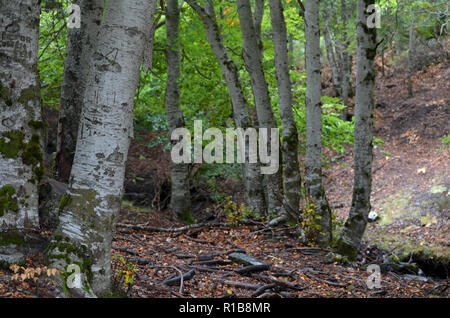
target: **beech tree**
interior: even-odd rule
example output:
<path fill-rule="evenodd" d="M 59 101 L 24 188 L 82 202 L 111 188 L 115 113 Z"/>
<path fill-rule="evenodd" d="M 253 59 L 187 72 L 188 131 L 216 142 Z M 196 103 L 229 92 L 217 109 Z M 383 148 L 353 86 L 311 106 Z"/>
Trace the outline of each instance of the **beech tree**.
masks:
<path fill-rule="evenodd" d="M 326 245 L 331 243 L 331 210 L 326 197 L 322 179 L 322 112 L 321 93 L 322 89 L 321 85 L 320 40 L 319 13 L 319 0 L 307 0 L 305 4 L 305 23 L 306 45 L 306 64 L 307 78 L 306 103 L 307 131 L 306 158 L 306 175 L 305 179 L 306 187 L 306 194 L 311 202 L 315 206 L 314 210 L 319 218 L 317 222 L 320 227 L 316 239 L 320 245 Z"/>
<path fill-rule="evenodd" d="M 283 173 L 284 199 L 288 210 L 291 210 L 292 217 L 296 219 L 298 215 L 301 193 L 301 184 L 298 157 L 298 146 L 299 142 L 297 129 L 293 113 L 292 86 L 289 72 L 290 67 L 287 44 L 287 32 L 282 3 L 281 0 L 269 0 L 274 45 L 275 47 L 275 64 L 278 92 L 279 108 L 282 130 L 282 155 Z"/>
<path fill-rule="evenodd" d="M 43 139 L 45 125 L 42 118 L 38 66 L 39 25 L 40 9 L 38 0 L 22 1 L 11 1 L 1 0 L 0 6 L 0 137 L 0 262 L 12 263 L 22 260 L 30 251 L 37 242 L 39 225 L 38 206 L 38 185 L 44 173 L 43 154 Z"/>
<path fill-rule="evenodd" d="M 180 74 L 180 50 L 178 37 L 179 29 L 179 14 L 178 0 L 168 0 L 166 9 L 165 20 L 168 46 L 166 50 L 167 68 L 166 93 L 165 94 L 166 110 L 170 136 L 175 129 L 185 127 L 184 119 L 180 104 L 180 91 L 178 86 L 178 82 Z M 189 182 L 189 167 L 187 163 L 175 163 L 171 160 L 171 208 L 177 216 L 181 219 L 189 222 L 193 221 L 191 213 L 191 202 Z"/>
<path fill-rule="evenodd" d="M 239 17 L 243 43 L 243 55 L 246 68 L 250 76 L 254 100 L 256 109 L 259 128 L 277 128 L 277 124 L 273 112 L 267 83 L 262 65 L 262 58 L 261 51 L 258 45 L 258 37 L 255 30 L 254 21 L 249 0 L 237 0 L 237 9 Z M 282 195 L 281 176 L 280 170 L 276 173 L 264 176 L 264 184 L 267 196 L 267 204 L 268 212 L 277 215 L 285 213 L 279 196 Z M 266 140 L 270 145 L 270 137 Z"/>
<path fill-rule="evenodd" d="M 66 57 L 62 88 L 58 127 L 57 143 L 56 166 L 59 179 L 67 182 L 69 177 L 75 152 L 79 122 L 87 81 L 86 81 L 90 69 L 91 61 L 97 42 L 97 38 L 104 9 L 105 0 L 80 0 L 72 2 L 80 7 L 80 15 L 81 23 L 80 28 L 75 27 L 69 28 L 68 35 L 68 41 L 66 51 Z"/>
<path fill-rule="evenodd" d="M 375 72 L 373 64 L 376 55 L 377 39 L 377 29 L 374 27 L 370 28 L 368 25 L 369 16 L 373 13 L 367 10 L 374 5 L 374 0 L 357 0 L 357 66 L 356 89 L 354 153 L 354 180 L 352 201 L 348 219 L 346 221 L 342 232 L 337 243 L 337 248 L 338 252 L 349 257 L 351 259 L 355 260 L 357 256 L 359 246 L 366 227 L 368 215 L 371 208 L 370 198 L 372 185 L 373 137 L 373 112 L 375 105 L 374 97 L 375 81 Z"/>
<path fill-rule="evenodd" d="M 47 250 L 48 257 L 53 267 L 66 271 L 67 265 L 74 264 L 80 267 L 83 285 L 79 288 L 70 289 L 73 294 L 86 296 L 93 295 L 103 295 L 111 289 L 111 247 L 114 228 L 122 201 L 125 167 L 130 141 L 133 135 L 133 112 L 134 98 L 139 79 L 140 67 L 143 61 L 144 52 L 149 36 L 156 2 L 145 0 L 109 0 L 98 38 L 98 44 L 93 57 L 93 63 L 88 78 L 77 138 L 77 146 L 67 192 L 62 198 L 60 206 L 59 225 Z"/>

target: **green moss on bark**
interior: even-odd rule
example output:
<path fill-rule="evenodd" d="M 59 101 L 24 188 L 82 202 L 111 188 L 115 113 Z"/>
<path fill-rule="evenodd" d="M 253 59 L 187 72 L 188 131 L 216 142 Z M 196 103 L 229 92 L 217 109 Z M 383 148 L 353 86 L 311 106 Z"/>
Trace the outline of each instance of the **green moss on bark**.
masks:
<path fill-rule="evenodd" d="M 6 158 L 16 158 L 20 155 L 22 162 L 26 165 L 32 166 L 34 176 L 31 181 L 37 180 L 41 180 L 45 172 L 43 161 L 43 154 L 41 150 L 40 139 L 39 134 L 33 134 L 29 142 L 25 142 L 25 138 L 23 133 L 19 131 L 10 131 L 4 133 L 0 139 L 0 153 Z"/>
<path fill-rule="evenodd" d="M 4 232 L 0 232 L 0 246 L 5 246 L 12 245 L 21 246 L 25 245 L 25 242 L 23 236 L 19 231 L 15 230 L 11 230 Z"/>
<path fill-rule="evenodd" d="M 358 248 L 351 245 L 347 243 L 341 238 L 340 237 L 336 243 L 336 247 L 335 248 L 338 253 L 345 256 L 351 261 L 356 261 L 358 253 Z"/>
<path fill-rule="evenodd" d="M 6 212 L 11 211 L 18 212 L 19 208 L 18 205 L 17 198 L 14 196 L 16 192 L 15 188 L 11 186 L 3 186 L 0 190 L 0 217 L 2 217 Z"/>
<path fill-rule="evenodd" d="M 61 198 L 59 205 L 59 209 L 58 207 L 59 212 L 62 212 L 67 205 L 70 204 L 71 200 L 71 196 L 68 194 L 64 194 Z"/>
<path fill-rule="evenodd" d="M 5 132 L 4 131 L 3 136 L 0 140 L 0 153 L 6 158 L 16 158 L 21 150 L 23 149 L 24 145 L 24 136 L 22 132 L 18 131 L 8 131 L 10 132 Z"/>

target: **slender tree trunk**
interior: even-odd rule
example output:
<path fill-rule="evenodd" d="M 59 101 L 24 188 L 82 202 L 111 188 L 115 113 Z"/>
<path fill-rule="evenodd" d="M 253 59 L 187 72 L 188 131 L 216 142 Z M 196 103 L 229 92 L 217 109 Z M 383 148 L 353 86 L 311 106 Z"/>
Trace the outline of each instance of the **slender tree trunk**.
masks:
<path fill-rule="evenodd" d="M 319 3 L 318 0 L 307 0 L 305 6 L 306 61 L 307 80 L 306 103 L 306 119 L 307 133 L 306 156 L 306 193 L 309 198 L 316 207 L 315 212 L 320 218 L 317 222 L 321 227 L 317 235 L 316 240 L 318 244 L 324 246 L 329 244 L 331 240 L 331 210 L 326 197 L 322 179 L 322 142 L 321 138 L 322 132 L 321 74 L 320 51 Z"/>
<path fill-rule="evenodd" d="M 377 33 L 376 28 L 368 28 L 367 23 L 369 15 L 366 10 L 368 6 L 374 4 L 374 0 L 358 0 L 357 9 L 357 67 L 356 90 L 355 121 L 354 156 L 354 181 L 352 203 L 348 218 L 344 226 L 343 230 L 337 243 L 337 251 L 353 260 L 357 259 L 358 249 L 367 224 L 367 218 L 371 208 L 370 201 L 372 178 L 372 166 L 373 156 L 372 149 L 375 73 L 373 64 L 376 53 L 376 41 Z"/>
<path fill-rule="evenodd" d="M 40 9 L 38 0 L 28 1 L 0 1 L 0 180 L 0 262 L 14 263 L 20 260 L 32 250 L 33 243 L 38 239 L 39 224 L 38 207 L 38 190 L 37 186 L 44 173 L 43 156 L 43 138 L 45 125 L 42 118 L 38 69 L 39 24 Z"/>
<path fill-rule="evenodd" d="M 269 0 L 271 21 L 272 23 L 273 37 L 275 48 L 275 63 L 278 91 L 279 107 L 282 129 L 282 146 L 284 193 L 284 200 L 287 207 L 296 218 L 299 212 L 301 192 L 301 183 L 299 170 L 298 153 L 298 134 L 292 109 L 293 106 L 291 81 L 289 73 L 289 60 L 287 48 L 287 33 L 282 4 L 281 0 Z"/>
<path fill-rule="evenodd" d="M 348 51 L 350 45 L 348 33 L 348 22 L 350 18 L 349 14 L 351 9 L 347 5 L 347 0 L 341 0 L 341 16 L 343 28 L 342 37 L 342 42 L 343 46 L 342 51 L 342 70 L 341 95 L 342 101 L 346 106 L 350 94 L 351 86 L 351 67 L 350 63 L 351 55 Z M 342 119 L 346 119 L 347 115 L 347 110 L 345 107 L 342 112 Z"/>
<path fill-rule="evenodd" d="M 335 52 L 335 48 L 331 36 L 331 31 L 329 25 L 329 17 L 327 12 L 323 12 L 324 24 L 324 37 L 328 61 L 331 69 L 333 86 L 336 96 L 340 96 L 340 92 L 341 90 L 340 85 L 340 81 L 339 72 L 337 64 Z"/>
<path fill-rule="evenodd" d="M 110 291 L 111 277 L 111 247 L 115 223 L 121 206 L 126 162 L 130 141 L 133 135 L 133 110 L 134 98 L 140 75 L 140 68 L 154 13 L 156 2 L 145 0 L 109 0 L 104 19 L 101 26 L 92 66 L 88 77 L 82 113 L 79 126 L 77 146 L 68 189 L 61 201 L 59 209 L 59 225 L 47 250 L 49 259 L 52 266 L 65 271 L 68 264 L 75 264 L 80 267 L 83 283 L 82 287 L 69 290 L 76 295 L 102 295 Z"/>
<path fill-rule="evenodd" d="M 166 29 L 168 45 L 166 50 L 167 68 L 167 74 L 165 98 L 167 118 L 170 137 L 174 129 L 185 127 L 184 117 L 180 105 L 180 90 L 178 86 L 178 82 L 180 75 L 180 48 L 178 39 L 180 14 L 178 4 L 178 0 L 167 0 L 166 13 Z M 171 161 L 171 200 L 170 204 L 171 208 L 177 217 L 187 222 L 192 222 L 189 180 L 189 169 L 188 164 L 177 164 Z"/>
<path fill-rule="evenodd" d="M 408 97 L 411 98 L 413 97 L 412 76 L 414 69 L 415 44 L 415 36 L 414 31 L 415 19 L 415 15 L 413 11 L 412 13 L 411 24 L 410 23 L 409 39 L 408 60 Z"/>
<path fill-rule="evenodd" d="M 252 88 L 256 109 L 258 119 L 259 127 L 269 129 L 278 127 L 274 117 L 267 83 L 262 66 L 262 57 L 259 48 L 256 34 L 253 22 L 252 14 L 249 0 L 237 0 L 237 6 L 243 40 L 243 53 L 245 66 L 250 76 Z M 283 211 L 282 203 L 278 197 L 282 194 L 281 177 L 280 171 L 277 172 L 271 175 L 265 175 L 264 180 L 267 196 L 268 212 L 277 215 L 281 215 Z M 270 145 L 270 137 L 267 145 Z"/>
<path fill-rule="evenodd" d="M 288 38 L 288 46 L 289 44 L 288 50 L 289 64 L 289 68 L 295 67 L 294 66 L 295 62 L 294 49 L 294 38 L 293 34 L 289 33 Z"/>
<path fill-rule="evenodd" d="M 241 86 L 237 67 L 226 51 L 223 42 L 216 19 L 214 9 L 210 1 L 207 1 L 204 8 L 199 5 L 196 0 L 187 0 L 188 4 L 196 11 L 202 21 L 209 42 L 213 51 L 216 56 L 221 67 L 222 72 L 228 86 L 233 109 L 233 115 L 236 128 L 241 128 L 246 129 L 253 126 L 251 118 L 248 109 L 248 104 L 246 100 Z M 260 215 L 266 214 L 267 208 L 264 196 L 264 189 L 262 183 L 262 178 L 259 164 L 249 163 L 247 150 L 245 163 L 243 165 L 243 175 L 246 201 L 253 212 Z"/>
<path fill-rule="evenodd" d="M 80 6 L 81 20 L 81 28 L 70 28 L 68 32 L 68 44 L 66 50 L 66 56 L 58 124 L 56 166 L 58 177 L 61 181 L 67 182 L 69 178 L 76 146 L 78 128 L 86 84 L 86 80 L 90 69 L 91 59 L 97 43 L 97 38 L 104 9 L 105 0 L 77 0 L 72 3 Z"/>
<path fill-rule="evenodd" d="M 263 56 L 264 46 L 263 48 L 262 35 L 262 21 L 264 16 L 265 6 L 265 0 L 255 0 L 254 15 L 254 22 L 255 30 L 257 37 L 258 41 L 258 45 L 260 49 L 260 53 L 262 57 Z"/>

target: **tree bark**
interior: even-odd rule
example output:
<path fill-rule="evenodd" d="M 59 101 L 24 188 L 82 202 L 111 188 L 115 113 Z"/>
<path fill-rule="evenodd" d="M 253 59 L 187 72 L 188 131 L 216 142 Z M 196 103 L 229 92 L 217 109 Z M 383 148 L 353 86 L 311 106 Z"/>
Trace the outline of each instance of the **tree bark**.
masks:
<path fill-rule="evenodd" d="M 340 79 L 339 72 L 337 64 L 335 51 L 335 47 L 332 40 L 331 34 L 331 30 L 329 24 L 329 16 L 325 9 L 323 14 L 324 22 L 324 37 L 328 61 L 330 65 L 332 76 L 333 88 L 336 96 L 340 96 L 340 90 L 341 92 L 340 83 Z"/>
<path fill-rule="evenodd" d="M 408 59 L 408 97 L 410 98 L 414 97 L 413 96 L 412 75 L 414 70 L 414 66 L 415 46 L 415 33 L 414 35 L 415 15 L 413 11 L 412 13 L 411 23 L 410 25 L 409 38 Z"/>
<path fill-rule="evenodd" d="M 60 109 L 58 123 L 56 166 L 58 177 L 61 181 L 67 182 L 69 178 L 76 146 L 78 128 L 85 90 L 87 82 L 86 81 L 90 68 L 92 56 L 95 50 L 105 2 L 104 0 L 77 0 L 72 3 L 80 6 L 81 14 L 81 28 L 70 28 L 68 31 L 68 42 L 66 50 L 66 57 L 62 87 Z"/>
<path fill-rule="evenodd" d="M 265 0 L 255 0 L 254 15 L 254 20 L 255 32 L 257 36 L 258 41 L 258 45 L 260 49 L 260 53 L 262 57 L 263 56 L 264 46 L 263 48 L 262 35 L 262 21 L 264 16 L 265 6 Z"/>
<path fill-rule="evenodd" d="M 196 0 L 187 0 L 188 4 L 196 11 L 202 21 L 208 40 L 215 55 L 221 67 L 222 72 L 228 87 L 232 104 L 234 121 L 236 128 L 241 128 L 246 129 L 253 126 L 253 124 L 248 109 L 248 104 L 246 100 L 240 83 L 238 70 L 235 64 L 228 54 L 224 46 L 222 37 L 217 23 L 213 6 L 211 2 L 207 1 L 204 8 L 199 5 Z M 246 201 L 253 212 L 259 215 L 266 215 L 267 208 L 264 196 L 264 189 L 262 183 L 262 177 L 260 173 L 260 165 L 257 163 L 249 163 L 248 158 L 248 152 L 247 150 L 245 163 L 242 166 Z"/>
<path fill-rule="evenodd" d="M 320 218 L 316 221 L 320 227 L 316 237 L 317 243 L 322 246 L 328 245 L 331 240 L 331 210 L 326 197 L 322 179 L 322 142 L 321 138 L 322 132 L 321 74 L 320 51 L 319 3 L 318 0 L 307 0 L 305 6 L 305 24 L 306 46 L 306 63 L 307 79 L 306 102 L 306 122 L 307 132 L 306 155 L 306 175 L 305 180 L 308 199 L 316 206 L 315 211 Z"/>
<path fill-rule="evenodd" d="M 91 70 L 88 77 L 82 113 L 78 131 L 77 144 L 68 190 L 62 199 L 59 208 L 60 214 L 58 227 L 48 248 L 48 257 L 52 266 L 65 272 L 67 264 L 75 264 L 80 267 L 83 284 L 81 288 L 74 288 L 69 291 L 78 296 L 103 295 L 110 291 L 111 279 L 111 248 L 113 232 L 122 201 L 125 167 L 130 141 L 133 135 L 133 110 L 134 98 L 140 75 L 140 67 L 143 61 L 144 49 L 149 38 L 149 34 L 155 8 L 156 1 L 140 0 L 109 0 L 105 16 L 100 29 L 99 40 L 93 59 Z"/>
<path fill-rule="evenodd" d="M 341 0 L 341 17 L 343 29 L 342 36 L 342 42 L 343 46 L 342 53 L 342 69 L 341 96 L 343 104 L 346 105 L 350 94 L 351 86 L 351 55 L 348 51 L 350 45 L 348 33 L 348 22 L 350 18 L 349 14 L 351 9 L 347 5 L 347 0 Z M 346 120 L 347 114 L 347 110 L 345 107 L 342 112 L 342 119 Z"/>
<path fill-rule="evenodd" d="M 366 10 L 368 6 L 374 4 L 374 0 L 358 0 L 357 5 L 357 66 L 356 89 L 355 122 L 354 153 L 354 181 L 352 202 L 350 211 L 342 232 L 337 243 L 337 251 L 353 260 L 357 259 L 358 249 L 367 224 L 367 218 L 371 208 L 370 200 L 372 181 L 372 171 L 373 151 L 372 147 L 373 131 L 373 111 L 375 106 L 374 99 L 375 73 L 373 65 L 376 52 L 376 39 L 377 33 L 376 28 L 368 28 L 367 23 L 369 15 Z"/>
<path fill-rule="evenodd" d="M 165 99 L 167 118 L 170 137 L 174 129 L 186 127 L 180 103 L 180 90 L 178 85 L 178 81 L 180 76 L 180 48 L 178 39 L 180 14 L 178 4 L 178 0 L 167 0 L 166 13 L 166 30 L 168 46 L 166 50 L 167 73 Z M 170 206 L 172 210 L 178 218 L 186 222 L 192 223 L 190 191 L 189 182 L 189 167 L 187 163 L 175 163 L 171 160 L 171 199 Z M 176 142 L 172 141 L 173 147 Z"/>
<path fill-rule="evenodd" d="M 301 193 L 301 183 L 298 158 L 298 134 L 292 109 L 293 105 L 292 94 L 292 86 L 289 71 L 289 60 L 287 46 L 287 33 L 285 19 L 281 0 L 269 0 L 271 21 L 272 22 L 273 38 L 275 49 L 275 65 L 277 81 L 279 106 L 279 110 L 282 128 L 282 151 L 284 198 L 285 203 L 289 208 L 294 210 L 293 213 L 299 213 Z"/>
<path fill-rule="evenodd" d="M 237 0 L 237 6 L 241 29 L 243 40 L 243 53 L 245 66 L 250 76 L 252 89 L 254 98 L 259 126 L 259 128 L 278 128 L 273 112 L 267 83 L 262 66 L 262 59 L 261 52 L 259 48 L 256 34 L 249 0 Z M 284 213 L 282 205 L 277 195 L 282 194 L 281 177 L 280 171 L 273 174 L 264 176 L 264 180 L 267 196 L 268 214 L 280 215 Z M 270 150 L 270 138 L 268 138 L 268 147 Z"/>
<path fill-rule="evenodd" d="M 0 262 L 14 263 L 20 260 L 30 252 L 31 248 L 38 238 L 39 223 L 38 208 L 38 190 L 37 186 L 44 173 L 43 157 L 44 131 L 45 126 L 42 117 L 38 68 L 39 25 L 40 9 L 38 0 L 20 1 L 0 0 L 0 11 L 0 222 L 1 226 L 0 235 Z"/>

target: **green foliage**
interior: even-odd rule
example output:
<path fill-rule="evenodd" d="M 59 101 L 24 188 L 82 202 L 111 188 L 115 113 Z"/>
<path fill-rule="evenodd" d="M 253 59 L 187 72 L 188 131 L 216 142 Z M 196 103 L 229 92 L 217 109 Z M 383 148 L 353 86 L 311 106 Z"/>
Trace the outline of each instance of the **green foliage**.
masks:
<path fill-rule="evenodd" d="M 47 106 L 59 109 L 60 98 L 64 67 L 65 55 L 68 32 L 65 24 L 68 16 L 67 9 L 69 1 L 65 0 L 53 1 L 48 0 L 41 2 L 41 15 L 40 24 L 39 47 L 39 68 L 41 84 L 41 96 L 43 107 Z"/>
<path fill-rule="evenodd" d="M 138 265 L 126 261 L 125 258 L 119 255 L 114 255 L 112 259 L 117 260 L 118 269 L 116 273 L 116 279 L 115 277 L 116 282 L 119 282 L 122 286 L 130 288 L 134 283 L 134 274 L 139 270 L 135 267 Z"/>
<path fill-rule="evenodd" d="M 317 206 L 311 199 L 307 199 L 305 208 L 302 212 L 302 218 L 300 224 L 302 231 L 303 241 L 307 242 L 311 246 L 315 245 L 315 240 L 316 242 L 317 235 L 321 233 L 321 226 L 316 222 L 322 218 L 316 212 Z"/>
<path fill-rule="evenodd" d="M 351 122 L 342 120 L 339 115 L 346 106 L 340 104 L 338 99 L 326 96 L 322 96 L 322 108 L 323 112 L 322 119 L 322 142 L 323 146 L 342 154 L 345 150 L 344 145 L 353 143 L 354 125 L 354 118 Z M 303 137 L 300 146 L 303 151 L 306 149 L 306 109 L 304 105 L 304 95 L 297 99 L 298 105 L 294 107 L 295 118 L 299 133 Z"/>
<path fill-rule="evenodd" d="M 231 200 L 231 197 L 228 197 L 226 201 L 225 199 L 223 214 L 224 213 L 226 217 L 226 223 L 230 225 L 231 226 L 237 226 L 241 225 L 243 221 L 247 220 L 251 217 L 254 216 L 252 211 L 243 203 L 242 204 L 238 206 L 235 202 Z"/>
<path fill-rule="evenodd" d="M 443 144 L 439 149 L 440 150 L 449 149 L 450 141 L 450 135 L 445 136 L 447 137 L 440 138 L 440 139 Z"/>

